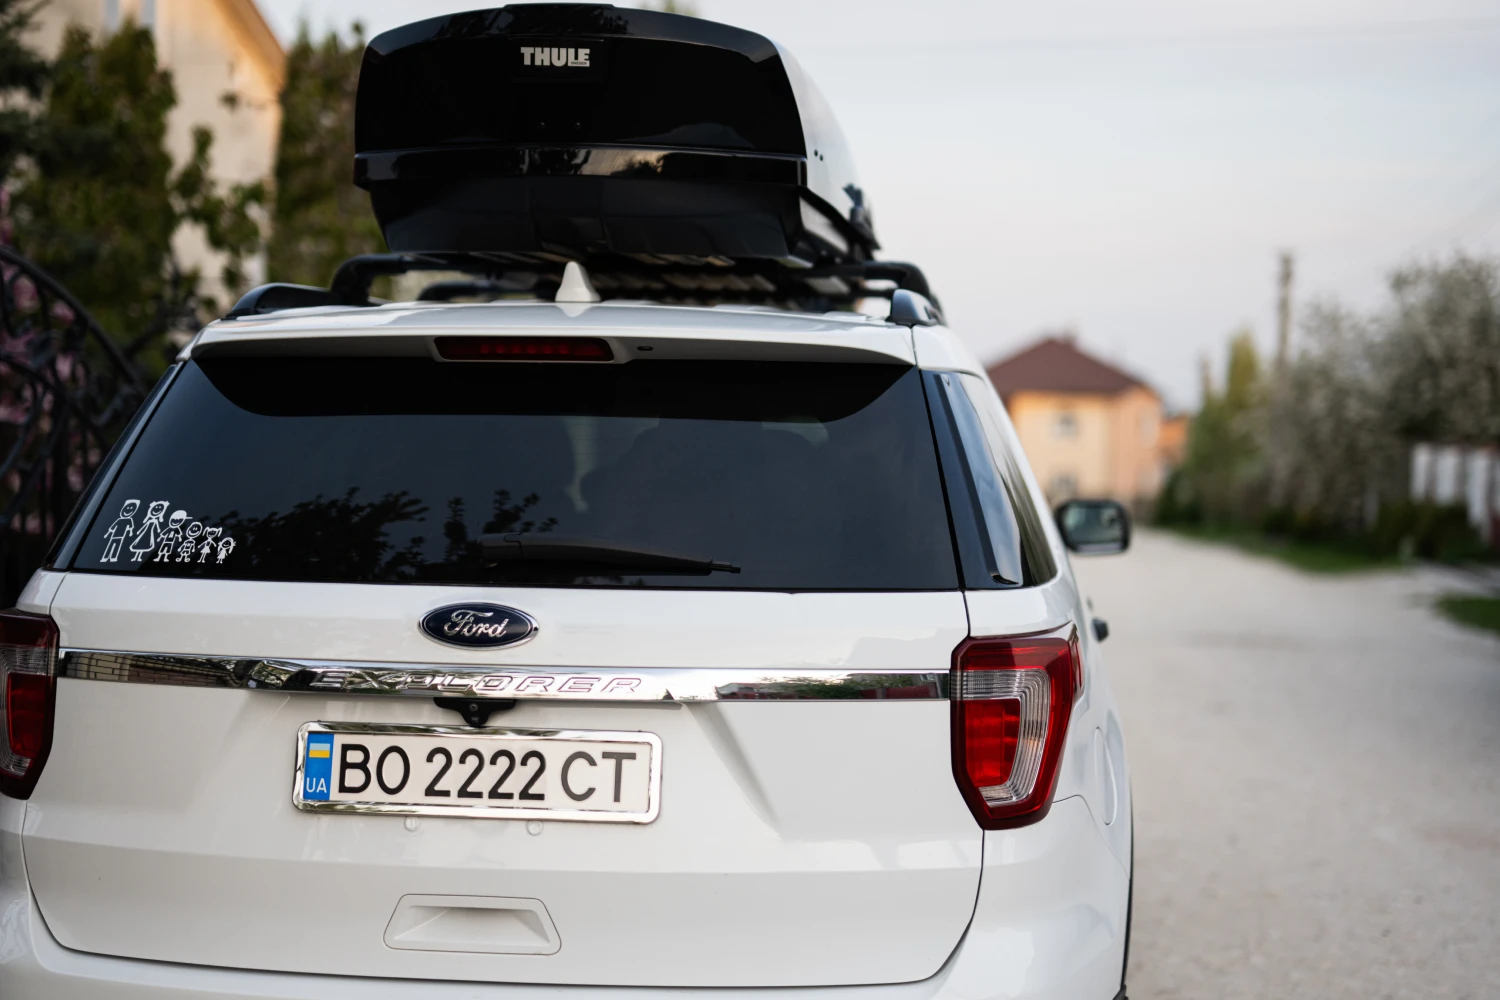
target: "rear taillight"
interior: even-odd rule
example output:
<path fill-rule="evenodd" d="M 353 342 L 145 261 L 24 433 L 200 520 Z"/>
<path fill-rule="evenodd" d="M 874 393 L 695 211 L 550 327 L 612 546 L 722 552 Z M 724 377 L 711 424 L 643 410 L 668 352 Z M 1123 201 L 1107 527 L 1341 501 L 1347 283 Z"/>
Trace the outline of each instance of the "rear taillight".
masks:
<path fill-rule="evenodd" d="M 466 337 L 436 337 L 436 350 L 444 360 L 477 361 L 495 360 L 530 361 L 569 361 L 608 362 L 613 360 L 613 353 L 608 342 L 599 338 L 574 337 Z"/>
<path fill-rule="evenodd" d="M 51 743 L 58 630 L 50 617 L 13 610 L 0 611 L 0 718 L 4 731 L 0 746 L 0 793 L 16 798 L 29 798 L 45 762 Z"/>
<path fill-rule="evenodd" d="M 959 786 L 981 826 L 990 829 L 1018 826 L 1041 820 L 1050 806 L 1073 703 L 1081 692 L 1082 670 L 1075 628 L 1069 626 L 1063 631 L 1037 635 L 966 640 L 954 653 L 953 720 L 954 773 Z"/>

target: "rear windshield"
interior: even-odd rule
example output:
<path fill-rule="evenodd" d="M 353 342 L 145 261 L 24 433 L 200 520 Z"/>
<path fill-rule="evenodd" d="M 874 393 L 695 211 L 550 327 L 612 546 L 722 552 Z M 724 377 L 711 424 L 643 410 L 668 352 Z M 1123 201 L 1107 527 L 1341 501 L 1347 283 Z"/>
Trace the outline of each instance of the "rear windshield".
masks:
<path fill-rule="evenodd" d="M 852 591 L 955 589 L 958 579 L 928 417 L 917 370 L 893 365 L 638 360 L 622 365 L 443 363 L 422 358 L 211 358 L 186 364 L 135 446 L 78 549 L 74 569 L 139 575 L 294 581 Z"/>

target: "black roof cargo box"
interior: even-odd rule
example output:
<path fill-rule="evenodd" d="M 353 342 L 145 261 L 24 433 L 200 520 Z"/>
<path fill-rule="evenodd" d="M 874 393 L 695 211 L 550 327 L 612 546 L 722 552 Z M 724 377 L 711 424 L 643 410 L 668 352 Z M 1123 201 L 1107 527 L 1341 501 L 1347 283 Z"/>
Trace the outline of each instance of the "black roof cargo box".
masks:
<path fill-rule="evenodd" d="M 527 4 L 437 17 L 385 32 L 371 40 L 364 58 L 357 97 L 356 183 L 368 189 L 387 242 L 393 251 L 508 254 L 524 258 L 699 263 L 710 269 L 744 261 L 775 269 L 867 261 L 878 247 L 844 139 L 826 104 L 787 52 L 759 34 L 693 17 L 591 4 Z"/>

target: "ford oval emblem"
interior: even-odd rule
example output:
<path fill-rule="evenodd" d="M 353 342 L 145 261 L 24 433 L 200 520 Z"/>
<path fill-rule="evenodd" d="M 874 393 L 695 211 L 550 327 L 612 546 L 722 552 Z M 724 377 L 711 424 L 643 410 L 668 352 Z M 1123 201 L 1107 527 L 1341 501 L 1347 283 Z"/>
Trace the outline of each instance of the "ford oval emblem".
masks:
<path fill-rule="evenodd" d="M 494 648 L 514 645 L 530 639 L 537 632 L 537 625 L 531 617 L 517 609 L 489 603 L 464 603 L 445 606 L 432 610 L 421 619 L 420 627 L 427 636 L 441 643 L 468 648 Z"/>

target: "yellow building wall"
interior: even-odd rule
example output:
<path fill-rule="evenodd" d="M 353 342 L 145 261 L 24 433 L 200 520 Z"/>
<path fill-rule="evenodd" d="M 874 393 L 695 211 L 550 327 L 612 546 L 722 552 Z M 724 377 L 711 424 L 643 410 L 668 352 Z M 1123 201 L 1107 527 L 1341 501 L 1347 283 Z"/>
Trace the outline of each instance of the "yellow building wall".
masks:
<path fill-rule="evenodd" d="M 1129 503 L 1153 499 L 1160 490 L 1163 476 L 1159 441 L 1163 417 L 1161 400 L 1148 389 L 1137 387 L 1116 395 L 1019 392 L 1007 398 L 1006 405 L 1029 460 L 1050 501 L 1055 503 L 1070 497 L 1110 498 Z"/>
<path fill-rule="evenodd" d="M 284 53 L 248 0 L 83 0 L 51 0 L 38 12 L 34 45 L 49 55 L 56 52 L 67 24 L 78 24 L 99 35 L 110 29 L 109 17 L 151 24 L 161 65 L 172 71 L 178 102 L 168 121 L 167 148 L 179 166 L 192 152 L 192 128 L 206 125 L 215 136 L 211 154 L 213 176 L 225 190 L 232 184 L 271 180 L 280 126 L 279 95 L 284 77 Z M 173 244 L 182 265 L 199 270 L 204 280 L 199 287 L 226 308 L 239 290 L 225 290 L 219 281 L 223 260 L 208 248 L 202 230 L 189 225 L 179 232 Z M 245 263 L 251 285 L 264 280 L 264 258 Z M 231 93 L 237 97 L 233 108 L 223 98 Z"/>
<path fill-rule="evenodd" d="M 271 60 L 265 52 L 265 39 L 255 38 L 242 9 L 245 5 L 216 0 L 158 0 L 157 46 L 163 63 L 172 69 L 177 85 L 179 102 L 169 122 L 168 146 L 178 163 L 190 153 L 193 127 L 204 125 L 213 131 L 213 173 L 222 186 L 264 180 L 270 188 L 281 120 L 279 96 L 283 80 L 284 59 Z M 244 289 L 224 289 L 218 281 L 223 261 L 208 247 L 201 229 L 184 226 L 174 242 L 180 259 L 194 262 L 202 270 L 204 291 L 220 299 L 220 306 L 227 309 Z M 266 269 L 263 257 L 247 263 L 248 286 L 264 282 Z M 234 94 L 233 108 L 224 97 Z"/>

